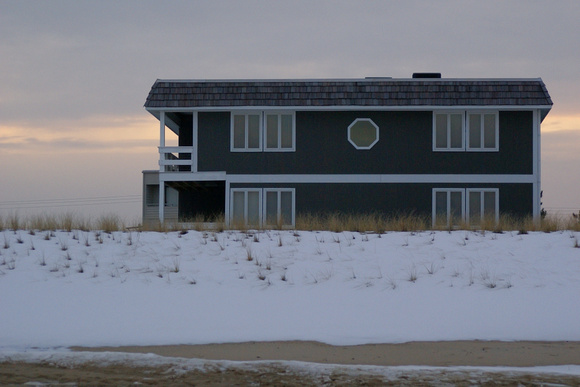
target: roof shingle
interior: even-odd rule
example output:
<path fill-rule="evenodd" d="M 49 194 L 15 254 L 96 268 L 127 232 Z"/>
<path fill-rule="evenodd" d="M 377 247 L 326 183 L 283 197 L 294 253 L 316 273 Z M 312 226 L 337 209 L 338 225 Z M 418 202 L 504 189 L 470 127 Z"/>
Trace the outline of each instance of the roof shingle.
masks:
<path fill-rule="evenodd" d="M 370 107 L 383 106 L 387 107 L 452 106 L 552 106 L 552 101 L 542 80 L 538 79 L 508 79 L 504 80 L 466 79 L 462 80 L 444 79 L 401 80 L 393 79 L 330 80 L 262 81 L 201 81 L 179 80 L 157 80 L 152 87 L 145 104 L 145 108 L 218 108 L 259 106 L 264 107 L 328 107 L 337 106 Z"/>

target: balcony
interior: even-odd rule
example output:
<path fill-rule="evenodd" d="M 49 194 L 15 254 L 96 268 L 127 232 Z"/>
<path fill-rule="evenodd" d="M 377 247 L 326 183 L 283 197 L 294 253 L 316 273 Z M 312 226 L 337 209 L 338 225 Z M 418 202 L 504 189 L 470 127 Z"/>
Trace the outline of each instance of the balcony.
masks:
<path fill-rule="evenodd" d="M 167 146 L 163 147 L 159 147 L 160 158 L 159 160 L 160 172 L 190 172 L 195 171 L 193 153 L 195 149 L 191 146 Z"/>

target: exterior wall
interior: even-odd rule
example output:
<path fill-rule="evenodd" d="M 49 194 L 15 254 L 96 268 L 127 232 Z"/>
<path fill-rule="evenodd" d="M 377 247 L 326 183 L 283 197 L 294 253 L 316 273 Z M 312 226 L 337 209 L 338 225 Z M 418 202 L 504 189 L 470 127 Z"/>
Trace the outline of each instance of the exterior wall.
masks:
<path fill-rule="evenodd" d="M 296 111 L 296 152 L 230 152 L 230 112 L 201 112 L 198 116 L 198 171 L 225 171 L 229 174 L 533 174 L 533 111 L 499 111 L 499 152 L 436 152 L 432 151 L 433 141 L 432 111 Z M 379 128 L 379 141 L 371 150 L 357 150 L 347 140 L 347 128 L 357 118 L 370 118 Z"/>
<path fill-rule="evenodd" d="M 532 215 L 533 191 L 533 184 L 421 184 L 417 183 L 409 184 L 344 184 L 340 183 L 324 184 L 231 184 L 229 188 L 295 188 L 296 214 L 305 213 L 315 214 L 328 212 L 357 213 L 373 213 L 377 212 L 394 215 L 411 213 L 431 218 L 432 212 L 432 189 L 437 188 L 499 188 L 499 213 L 523 217 Z"/>

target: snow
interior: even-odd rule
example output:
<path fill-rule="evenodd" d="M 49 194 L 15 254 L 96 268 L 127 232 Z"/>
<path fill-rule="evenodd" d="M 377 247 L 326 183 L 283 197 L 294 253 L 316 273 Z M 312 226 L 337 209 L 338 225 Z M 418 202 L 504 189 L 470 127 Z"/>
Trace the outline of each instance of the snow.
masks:
<path fill-rule="evenodd" d="M 580 232 L 533 233 L 457 231 L 390 232 L 380 235 L 375 234 L 292 231 L 249 232 L 113 232 L 53 232 L 3 231 L 0 235 L 0 354 L 27 353 L 36 348 L 52 349 L 71 346 L 102 346 L 212 343 L 285 340 L 313 340 L 335 345 L 450 340 L 580 340 L 580 248 L 575 248 Z"/>
<path fill-rule="evenodd" d="M 485 373 L 496 379 L 500 374 L 509 375 L 544 375 L 548 374 L 557 376 L 564 375 L 576 376 L 580 375 L 580 366 L 576 365 L 521 367 L 481 367 L 459 366 L 443 367 L 421 366 L 389 366 L 330 364 L 313 363 L 296 361 L 237 361 L 192 359 L 172 357 L 164 357 L 153 354 L 143 354 L 112 352 L 72 352 L 62 349 L 53 349 L 49 350 L 28 350 L 24 352 L 6 351 L 0 353 L 0 362 L 16 362 L 43 363 L 64 368 L 72 368 L 89 363 L 103 367 L 120 364 L 133 367 L 163 367 L 167 372 L 184 373 L 192 371 L 223 370 L 255 370 L 259 367 L 280 366 L 290 373 L 314 376 L 329 376 L 337 372 L 354 375 L 382 375 L 387 380 L 400 382 L 402 376 L 406 381 L 420 374 L 420 379 L 429 385 L 450 385 L 450 383 L 436 383 L 443 379 L 449 379 L 450 374 L 461 374 L 461 380 L 470 380 L 473 384 L 473 378 L 481 377 Z"/>

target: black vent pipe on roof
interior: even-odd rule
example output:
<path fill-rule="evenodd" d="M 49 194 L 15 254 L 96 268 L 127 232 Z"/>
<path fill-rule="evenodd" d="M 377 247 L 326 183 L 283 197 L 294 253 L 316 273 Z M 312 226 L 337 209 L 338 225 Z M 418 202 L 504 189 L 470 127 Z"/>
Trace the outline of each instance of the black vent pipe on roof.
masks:
<path fill-rule="evenodd" d="M 441 73 L 413 73 L 412 78 L 441 78 Z"/>

